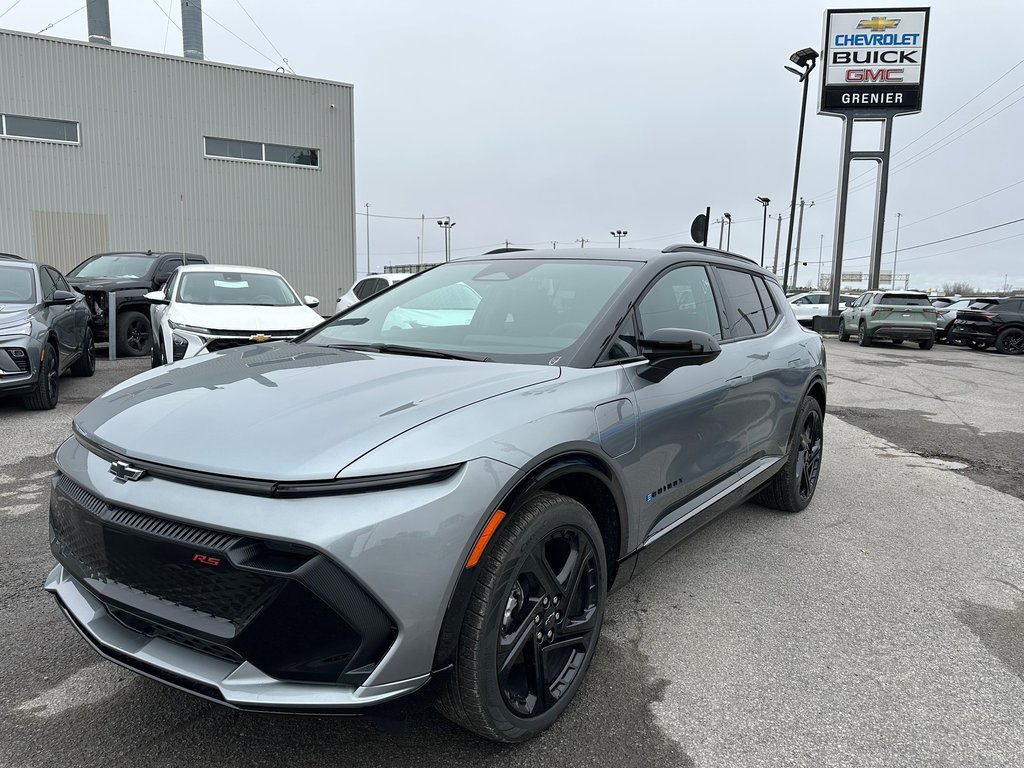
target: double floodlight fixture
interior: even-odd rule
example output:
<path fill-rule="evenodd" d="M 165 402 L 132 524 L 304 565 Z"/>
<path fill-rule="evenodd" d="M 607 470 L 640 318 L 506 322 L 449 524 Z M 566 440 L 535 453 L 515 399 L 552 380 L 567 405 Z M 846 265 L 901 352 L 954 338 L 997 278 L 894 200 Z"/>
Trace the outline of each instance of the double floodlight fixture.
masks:
<path fill-rule="evenodd" d="M 771 202 L 769 198 L 761 196 L 759 196 L 754 199 L 765 207 L 767 207 Z"/>
<path fill-rule="evenodd" d="M 797 75 L 803 82 L 815 67 L 819 55 L 817 51 L 811 48 L 805 48 L 793 53 L 790 57 L 790 61 L 800 67 L 804 68 L 803 71 L 794 68 L 787 65 L 785 69 Z"/>

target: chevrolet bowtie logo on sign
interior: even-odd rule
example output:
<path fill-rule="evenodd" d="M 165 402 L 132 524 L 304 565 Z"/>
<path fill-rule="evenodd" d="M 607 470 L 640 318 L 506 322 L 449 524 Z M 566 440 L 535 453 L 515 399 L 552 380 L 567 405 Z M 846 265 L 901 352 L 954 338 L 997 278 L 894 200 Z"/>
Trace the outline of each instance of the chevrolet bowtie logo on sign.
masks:
<path fill-rule="evenodd" d="M 895 28 L 900 23 L 900 19 L 889 19 L 886 17 L 879 17 L 875 16 L 868 20 L 861 20 L 858 25 L 857 29 L 870 29 L 879 32 L 883 32 L 889 29 Z"/>
<path fill-rule="evenodd" d="M 111 463 L 107 471 L 112 474 L 118 479 L 124 481 L 136 481 L 142 478 L 146 474 L 146 470 L 132 465 L 127 462 L 119 460 Z"/>

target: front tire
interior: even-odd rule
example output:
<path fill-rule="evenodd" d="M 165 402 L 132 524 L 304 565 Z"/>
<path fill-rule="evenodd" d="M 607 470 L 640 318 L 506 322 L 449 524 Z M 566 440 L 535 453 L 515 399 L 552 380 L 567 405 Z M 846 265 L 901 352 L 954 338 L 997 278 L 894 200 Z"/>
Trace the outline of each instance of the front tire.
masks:
<path fill-rule="evenodd" d="M 152 333 L 149 318 L 139 312 L 129 310 L 119 314 L 117 321 L 117 353 L 122 356 L 133 357 L 145 356 L 150 353 L 152 344 Z"/>
<path fill-rule="evenodd" d="M 51 344 L 46 343 L 41 354 L 39 373 L 35 387 L 29 395 L 25 397 L 23 401 L 26 408 L 30 410 L 49 410 L 55 408 L 59 399 L 59 363 L 55 349 Z"/>
<path fill-rule="evenodd" d="M 850 339 L 850 335 L 846 328 L 845 320 L 841 319 L 839 332 L 838 337 L 840 342 L 848 342 Z"/>
<path fill-rule="evenodd" d="M 559 494 L 541 493 L 527 499 L 500 528 L 477 567 L 481 569 L 461 629 L 455 669 L 437 704 L 442 714 L 462 726 L 496 742 L 522 742 L 538 734 L 554 723 L 575 696 L 594 655 L 603 619 L 607 585 L 607 566 L 601 533 L 591 514 L 580 503 Z"/>
<path fill-rule="evenodd" d="M 756 496 L 756 501 L 765 506 L 785 512 L 799 512 L 805 509 L 813 498 L 820 472 L 823 450 L 823 417 L 820 405 L 814 398 L 806 396 L 798 412 L 795 429 L 786 462 L 765 488 Z"/>

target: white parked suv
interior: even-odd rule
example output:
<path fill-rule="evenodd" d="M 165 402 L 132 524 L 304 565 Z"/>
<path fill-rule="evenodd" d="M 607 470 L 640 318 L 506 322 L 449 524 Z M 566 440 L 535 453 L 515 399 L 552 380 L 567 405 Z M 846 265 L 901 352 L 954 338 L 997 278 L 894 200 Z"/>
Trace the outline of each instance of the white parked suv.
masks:
<path fill-rule="evenodd" d="M 829 315 L 830 293 L 822 291 L 799 293 L 788 299 L 800 324 L 809 326 L 813 324 L 813 317 Z M 844 304 L 851 303 L 856 300 L 858 296 L 842 294 L 839 299 L 839 308 L 842 309 Z"/>
<path fill-rule="evenodd" d="M 203 264 L 178 267 L 161 290 L 145 294 L 151 305 L 153 367 L 201 354 L 259 342 L 289 340 L 324 320 L 313 308 L 319 305 L 319 300 L 311 296 L 299 297 L 289 283 L 276 271 L 257 267 Z"/>
<path fill-rule="evenodd" d="M 394 274 L 373 274 L 356 281 L 346 293 L 339 297 L 336 306 L 335 313 L 340 312 L 384 290 L 394 284 L 412 275 L 409 273 L 396 273 Z"/>

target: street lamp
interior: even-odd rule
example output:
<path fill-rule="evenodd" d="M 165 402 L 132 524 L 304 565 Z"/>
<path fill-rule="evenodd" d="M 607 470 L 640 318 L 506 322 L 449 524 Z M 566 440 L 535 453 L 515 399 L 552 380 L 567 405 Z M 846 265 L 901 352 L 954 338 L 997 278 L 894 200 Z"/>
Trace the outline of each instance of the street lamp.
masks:
<path fill-rule="evenodd" d="M 621 249 L 621 239 L 627 235 L 629 231 L 620 230 L 610 231 L 610 234 L 617 239 L 617 247 Z"/>
<path fill-rule="evenodd" d="M 891 285 L 892 289 L 895 290 L 896 278 L 896 274 L 898 251 L 899 235 L 900 221 L 903 214 L 898 211 L 896 215 L 897 219 L 894 253 L 894 261 Z"/>
<path fill-rule="evenodd" d="M 754 199 L 763 206 L 762 243 L 760 265 L 763 269 L 764 263 L 765 241 L 766 233 L 767 208 L 771 201 L 768 197 L 759 196 Z"/>
<path fill-rule="evenodd" d="M 455 226 L 456 222 L 452 221 L 447 215 L 443 220 L 438 220 L 436 224 L 444 230 L 445 236 L 445 260 L 446 262 L 450 261 L 451 242 L 450 237 L 450 229 Z"/>
<path fill-rule="evenodd" d="M 727 221 L 726 250 L 729 251 L 731 247 L 731 227 L 732 219 L 730 213 L 724 213 L 724 216 Z"/>
<path fill-rule="evenodd" d="M 789 267 L 792 244 L 799 177 L 809 80 L 809 76 L 815 67 L 819 53 L 811 48 L 804 48 L 790 55 L 790 61 L 804 70 L 797 69 L 786 65 L 785 69 L 797 75 L 803 84 L 803 89 L 796 151 L 793 186 L 792 190 L 784 272 L 783 289 L 788 290 Z"/>

